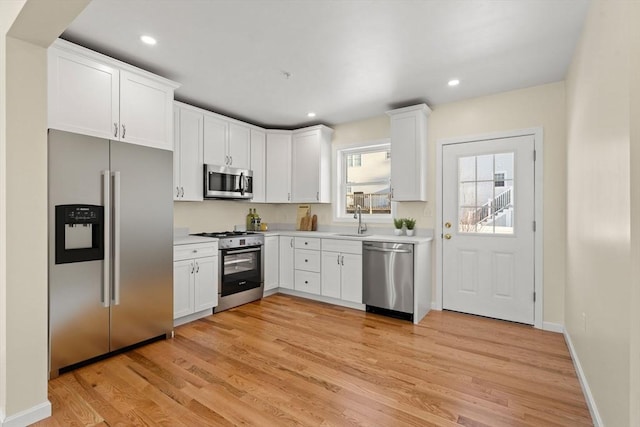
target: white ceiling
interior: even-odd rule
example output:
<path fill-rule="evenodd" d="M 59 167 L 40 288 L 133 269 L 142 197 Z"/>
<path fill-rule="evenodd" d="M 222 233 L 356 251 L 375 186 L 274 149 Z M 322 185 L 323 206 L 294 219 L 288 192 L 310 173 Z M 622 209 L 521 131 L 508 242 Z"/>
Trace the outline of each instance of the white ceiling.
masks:
<path fill-rule="evenodd" d="M 266 127 L 292 128 L 315 123 L 335 124 L 381 115 L 388 109 L 423 102 L 432 106 L 473 97 L 563 80 L 582 29 L 589 0 L 231 0 L 93 0 L 61 37 L 182 83 L 176 99 Z M 139 38 L 143 33 L 155 37 L 159 43 L 151 47 L 140 43 Z M 453 78 L 461 79 L 460 85 L 451 89 L 446 83 Z M 315 119 L 306 118 L 309 111 L 318 113 Z"/>

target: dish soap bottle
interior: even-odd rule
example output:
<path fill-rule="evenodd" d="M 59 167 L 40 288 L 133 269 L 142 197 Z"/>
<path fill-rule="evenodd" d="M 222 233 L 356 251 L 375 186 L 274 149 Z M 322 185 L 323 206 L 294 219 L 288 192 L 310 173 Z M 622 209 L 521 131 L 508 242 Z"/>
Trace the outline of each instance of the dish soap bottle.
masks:
<path fill-rule="evenodd" d="M 253 223 L 253 217 L 252 210 L 250 207 L 249 212 L 246 217 L 246 230 L 248 231 L 252 231 Z"/>
<path fill-rule="evenodd" d="M 258 209 L 254 208 L 253 212 L 252 225 L 253 223 L 252 231 L 260 231 L 261 219 L 259 215 L 258 213 L 257 215 L 257 210 Z"/>

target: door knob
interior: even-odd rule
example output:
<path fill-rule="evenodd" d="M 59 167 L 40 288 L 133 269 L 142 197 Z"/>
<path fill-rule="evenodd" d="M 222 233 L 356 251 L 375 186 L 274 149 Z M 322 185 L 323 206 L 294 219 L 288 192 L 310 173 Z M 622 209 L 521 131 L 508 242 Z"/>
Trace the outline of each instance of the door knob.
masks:
<path fill-rule="evenodd" d="M 444 224 L 445 228 L 451 228 L 451 223 L 449 222 L 447 222 Z"/>
<path fill-rule="evenodd" d="M 445 239 L 450 240 L 452 236 L 450 235 L 452 234 L 445 234 L 444 237 Z"/>

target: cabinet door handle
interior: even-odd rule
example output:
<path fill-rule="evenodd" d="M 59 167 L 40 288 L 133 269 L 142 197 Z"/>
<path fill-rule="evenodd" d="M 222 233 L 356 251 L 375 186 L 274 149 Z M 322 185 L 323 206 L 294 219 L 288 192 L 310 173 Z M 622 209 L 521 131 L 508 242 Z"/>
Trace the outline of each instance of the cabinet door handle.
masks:
<path fill-rule="evenodd" d="M 292 249 L 294 247 L 293 242 L 293 237 L 290 241 L 290 245 Z"/>
<path fill-rule="evenodd" d="M 344 266 L 344 256 L 342 256 L 341 259 L 341 265 Z"/>
<path fill-rule="evenodd" d="M 232 156 L 230 156 L 229 155 L 230 163 L 228 164 L 233 165 L 233 160 Z"/>
<path fill-rule="evenodd" d="M 195 270 L 195 266 L 193 262 L 191 264 L 192 269 L 191 267 L 191 274 L 193 274 Z"/>
<path fill-rule="evenodd" d="M 177 192 L 176 193 L 176 197 L 180 197 L 180 188 L 178 187 L 176 187 Z"/>
<path fill-rule="evenodd" d="M 196 273 L 199 273 L 199 264 L 200 263 L 196 262 Z"/>
<path fill-rule="evenodd" d="M 126 128 L 124 124 L 122 124 L 122 137 L 124 140 L 126 133 Z"/>
<path fill-rule="evenodd" d="M 118 134 L 118 126 L 117 122 L 114 122 L 114 138 L 117 138 Z"/>
<path fill-rule="evenodd" d="M 316 195 L 316 200 L 319 201 L 319 192 L 317 192 Z"/>
<path fill-rule="evenodd" d="M 337 258 L 337 264 L 340 265 L 340 256 L 338 253 Z"/>
<path fill-rule="evenodd" d="M 184 188 L 183 187 L 179 187 L 181 188 L 181 197 L 184 197 Z"/>
<path fill-rule="evenodd" d="M 291 199 L 291 193 L 288 193 L 288 201 L 292 200 Z"/>

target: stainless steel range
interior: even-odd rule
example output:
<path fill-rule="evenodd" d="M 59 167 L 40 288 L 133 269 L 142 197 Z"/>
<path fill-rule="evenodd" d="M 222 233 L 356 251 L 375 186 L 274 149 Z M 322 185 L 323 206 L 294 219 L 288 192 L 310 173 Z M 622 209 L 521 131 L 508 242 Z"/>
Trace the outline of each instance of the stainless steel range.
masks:
<path fill-rule="evenodd" d="M 213 312 L 218 312 L 250 302 L 261 299 L 263 294 L 263 262 L 262 247 L 264 243 L 264 237 L 261 233 L 229 231 L 225 232 L 199 233 L 195 235 L 218 238 L 219 254 L 219 303 Z"/>

